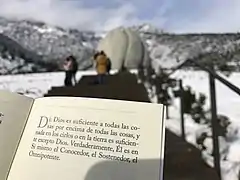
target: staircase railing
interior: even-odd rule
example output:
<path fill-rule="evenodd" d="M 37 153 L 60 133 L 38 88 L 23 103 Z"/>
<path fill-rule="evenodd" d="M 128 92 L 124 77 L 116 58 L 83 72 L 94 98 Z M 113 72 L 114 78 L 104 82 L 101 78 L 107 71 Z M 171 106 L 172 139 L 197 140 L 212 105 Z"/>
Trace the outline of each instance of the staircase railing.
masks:
<path fill-rule="evenodd" d="M 221 179 L 221 170 L 220 159 L 219 146 L 218 137 L 219 135 L 218 130 L 219 125 L 217 119 L 216 91 L 215 82 L 216 78 L 218 80 L 230 89 L 239 95 L 240 95 L 240 88 L 239 88 L 224 78 L 219 75 L 215 72 L 214 68 L 208 68 L 203 65 L 200 63 L 191 59 L 189 59 L 183 63 L 176 68 L 171 74 L 172 74 L 177 70 L 183 67 L 188 63 L 190 63 L 196 66 L 202 70 L 207 72 L 209 75 L 210 96 L 211 114 L 212 131 L 213 145 L 214 166 L 218 174 L 220 179 Z M 181 116 L 181 127 L 182 137 L 185 141 L 185 125 L 184 121 L 183 102 L 184 104 L 183 97 L 183 93 L 182 80 L 183 79 L 179 80 L 179 86 L 181 102 L 180 112 Z"/>

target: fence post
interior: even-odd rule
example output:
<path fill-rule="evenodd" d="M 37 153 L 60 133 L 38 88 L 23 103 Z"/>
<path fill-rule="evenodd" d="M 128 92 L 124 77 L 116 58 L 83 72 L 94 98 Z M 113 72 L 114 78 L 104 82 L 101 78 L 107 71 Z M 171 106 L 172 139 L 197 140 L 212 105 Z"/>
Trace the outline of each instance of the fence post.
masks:
<path fill-rule="evenodd" d="M 183 92 L 184 94 L 183 89 L 182 80 L 179 80 L 179 85 L 180 99 L 180 113 L 181 123 L 182 137 L 184 141 L 185 139 L 185 129 L 184 114 L 184 108 L 183 110 L 184 105 Z"/>
<path fill-rule="evenodd" d="M 215 80 L 213 76 L 209 72 L 209 81 L 210 91 L 211 105 L 212 125 L 212 130 L 213 146 L 214 164 L 216 170 L 220 179 L 221 180 L 221 174 L 220 157 L 219 150 L 218 133 L 218 125 L 219 127 L 217 120 L 217 114 L 216 99 L 216 95 Z"/>
<path fill-rule="evenodd" d="M 166 109 L 166 119 L 169 119 L 169 105 L 167 104 L 165 105 Z"/>

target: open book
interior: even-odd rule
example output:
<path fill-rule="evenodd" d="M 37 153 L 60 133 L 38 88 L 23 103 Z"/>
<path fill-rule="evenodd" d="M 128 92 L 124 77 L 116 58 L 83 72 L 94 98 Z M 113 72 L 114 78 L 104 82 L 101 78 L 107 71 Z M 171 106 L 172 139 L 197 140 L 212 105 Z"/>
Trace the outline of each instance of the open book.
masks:
<path fill-rule="evenodd" d="M 0 180 L 147 180 L 157 180 L 162 179 L 163 173 L 163 165 L 165 133 L 164 116 L 164 106 L 160 104 L 145 103 L 125 101 L 90 98 L 68 97 L 46 97 L 34 99 L 17 94 L 4 91 L 0 91 Z"/>

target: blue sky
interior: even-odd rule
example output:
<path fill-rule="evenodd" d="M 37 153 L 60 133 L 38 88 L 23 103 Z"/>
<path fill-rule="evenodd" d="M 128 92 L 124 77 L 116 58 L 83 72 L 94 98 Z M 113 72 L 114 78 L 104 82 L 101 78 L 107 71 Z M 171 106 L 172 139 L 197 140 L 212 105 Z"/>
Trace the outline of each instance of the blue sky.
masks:
<path fill-rule="evenodd" d="M 8 17 L 29 18 L 44 21 L 51 24 L 59 25 L 65 27 L 72 27 L 82 29 L 101 30 L 105 31 L 123 25 L 127 26 L 145 23 L 150 23 L 155 26 L 170 32 L 237 32 L 240 28 L 240 0 L 1 0 L 0 15 Z"/>

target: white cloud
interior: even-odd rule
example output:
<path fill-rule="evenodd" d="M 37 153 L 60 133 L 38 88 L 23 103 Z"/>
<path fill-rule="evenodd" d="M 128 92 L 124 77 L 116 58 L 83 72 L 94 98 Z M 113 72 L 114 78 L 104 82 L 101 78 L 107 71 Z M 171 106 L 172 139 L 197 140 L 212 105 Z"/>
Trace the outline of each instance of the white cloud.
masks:
<path fill-rule="evenodd" d="M 29 18 L 38 20 L 43 21 L 48 23 L 65 27 L 75 27 L 83 29 L 95 29 L 108 30 L 121 25 L 133 23 L 138 23 L 140 20 L 136 18 L 136 8 L 132 5 L 127 3 L 116 8 L 110 8 L 98 7 L 86 8 L 82 6 L 79 2 L 75 1 L 46 0 L 1 0 L 0 15 L 7 17 L 20 18 Z"/>
<path fill-rule="evenodd" d="M 211 6 L 210 6 L 199 14 L 197 20 L 185 21 L 180 19 L 176 24 L 177 24 L 175 29 L 172 29 L 172 31 L 183 33 L 184 32 L 196 32 L 201 33 L 214 32 L 218 33 L 223 32 L 239 32 L 240 28 L 240 1 L 238 0 L 232 0 L 228 1 L 224 0 L 211 0 Z M 208 4 L 210 0 L 202 0 L 206 1 L 206 4 Z"/>
<path fill-rule="evenodd" d="M 118 3 L 118 6 L 107 7 L 103 5 L 101 6 L 94 6 L 86 7 L 82 5 L 80 0 L 1 0 L 0 11 L 0 16 L 23 18 L 29 18 L 64 27 L 75 27 L 80 29 L 103 30 L 108 30 L 123 25 L 130 25 L 142 23 L 145 21 L 153 24 L 164 29 L 165 28 L 170 31 L 175 32 L 229 32 L 238 31 L 240 28 L 240 0 L 234 0 L 229 1 L 225 0 L 201 0 L 201 3 L 208 7 L 199 11 L 194 11 L 199 8 L 191 2 L 191 7 L 177 7 L 180 5 L 175 5 L 178 0 L 163 0 L 152 9 L 153 13 L 156 12 L 155 16 L 143 19 L 138 18 L 140 14 L 143 18 L 142 9 L 137 6 L 146 1 L 142 0 L 111 0 Z M 182 15 L 178 8 L 186 8 L 189 16 L 193 15 L 196 19 L 185 17 L 187 18 L 178 18 L 178 15 Z M 110 1 L 106 0 L 105 5 Z M 147 0 L 150 2 L 155 0 Z M 188 0 L 181 0 L 187 2 Z M 172 18 L 173 16 L 177 18 Z"/>

